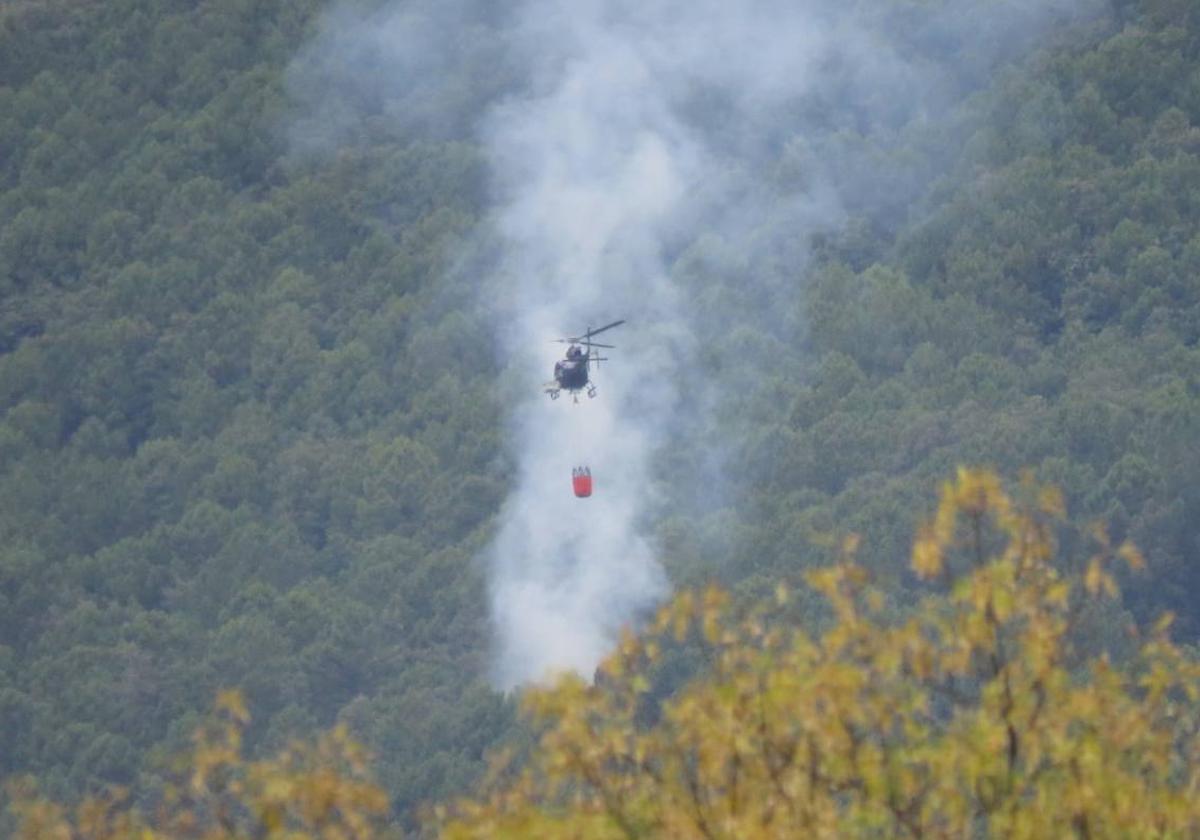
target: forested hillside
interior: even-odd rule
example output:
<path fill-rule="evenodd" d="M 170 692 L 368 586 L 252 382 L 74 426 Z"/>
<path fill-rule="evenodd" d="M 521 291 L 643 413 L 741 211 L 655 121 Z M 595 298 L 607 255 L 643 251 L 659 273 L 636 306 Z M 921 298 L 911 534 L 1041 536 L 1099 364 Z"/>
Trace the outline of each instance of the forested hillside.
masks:
<path fill-rule="evenodd" d="M 0 500 L 0 775 L 34 773 L 48 792 L 66 796 L 105 782 L 130 783 L 152 768 L 158 746 L 178 747 L 221 686 L 241 686 L 254 713 L 251 743 L 268 748 L 341 718 L 379 753 L 390 792 L 401 804 L 460 788 L 511 717 L 506 700 L 485 686 L 479 529 L 498 504 L 505 485 L 486 370 L 462 365 L 454 350 L 473 317 L 446 305 L 456 290 L 438 285 L 442 265 L 477 213 L 477 163 L 469 145 L 384 140 L 318 163 L 286 160 L 284 69 L 315 23 L 316 4 L 148 2 L 7 4 L 0 12 Z"/>
<path fill-rule="evenodd" d="M 709 535 L 738 528 L 732 554 L 708 559 L 733 582 L 784 575 L 835 533 L 858 532 L 871 553 L 863 559 L 882 574 L 896 576 L 912 530 L 911 512 L 958 463 L 989 463 L 1012 473 L 1025 466 L 1064 488 L 1074 514 L 1102 519 L 1145 549 L 1153 572 L 1146 590 L 1133 580 L 1131 596 L 1143 618 L 1173 608 L 1191 635 L 1200 627 L 1195 606 L 1200 498 L 1194 478 L 1200 465 L 1200 262 L 1200 129 L 1200 12 L 1189 2 L 1124 3 L 1094 29 L 999 73 L 990 88 L 968 100 L 958 115 L 969 127 L 950 169 L 898 225 L 872 201 L 840 233 L 816 240 L 817 265 L 804 276 L 791 316 L 805 331 L 795 347 L 758 339 L 758 363 L 787 375 L 766 378 L 752 401 L 742 394 L 730 419 L 738 443 L 730 458 L 741 504 L 713 515 Z M 687 557 L 730 540 L 692 540 L 686 527 L 668 527 L 663 535 Z M 914 165 L 900 153 L 867 173 L 889 191 L 888 165 Z M 906 150 L 921 160 L 920 132 Z M 749 340 L 740 334 L 726 338 L 727 347 Z M 960 131 L 964 123 L 947 120 L 945 131 Z M 774 254 L 759 260 L 769 272 Z"/>
<path fill-rule="evenodd" d="M 515 734 L 512 701 L 487 685 L 489 642 L 481 553 L 510 482 L 494 357 L 461 351 L 490 333 L 469 271 L 450 269 L 477 254 L 488 203 L 478 139 L 454 118 L 419 133 L 386 120 L 379 102 L 337 100 L 365 118 L 317 154 L 289 133 L 313 108 L 287 68 L 318 33 L 323 2 L 34 0 L 0 6 L 0 776 L 34 774 L 47 794 L 68 798 L 113 782 L 154 791 L 164 755 L 180 748 L 220 688 L 240 686 L 253 716 L 247 746 L 258 755 L 341 720 L 375 752 L 379 777 L 398 811 L 463 790 L 481 771 L 484 750 Z M 661 505 L 651 525 L 673 583 L 721 580 L 752 596 L 827 559 L 838 534 L 863 534 L 863 561 L 898 607 L 911 600 L 906 562 L 919 512 L 957 463 L 989 463 L 1009 476 L 1026 467 L 1063 488 L 1074 519 L 1101 518 L 1144 550 L 1150 570 L 1125 586 L 1140 619 L 1173 608 L 1184 640 L 1199 634 L 1200 393 L 1200 9 L 1189 0 L 1120 0 L 1097 21 L 1065 28 L 1035 53 L 983 68 L 938 123 L 899 126 L 887 151 L 865 150 L 846 224 L 791 247 L 729 253 L 716 230 L 679 251 L 671 274 L 694 297 L 698 324 L 735 326 L 708 331 L 696 374 L 724 388 L 726 396 L 660 454 Z M 503 88 L 507 75 L 466 66 L 442 91 L 460 117 Z M 765 321 L 733 292 L 762 278 L 786 304 Z M 713 458 L 723 465 L 721 494 L 692 492 Z M 831 125 L 813 149 L 865 141 L 844 125 Z M 874 190 L 913 197 L 902 208 L 868 195 Z M 772 178 L 794 178 L 785 154 Z M 896 189 L 897 171 L 920 186 Z"/>

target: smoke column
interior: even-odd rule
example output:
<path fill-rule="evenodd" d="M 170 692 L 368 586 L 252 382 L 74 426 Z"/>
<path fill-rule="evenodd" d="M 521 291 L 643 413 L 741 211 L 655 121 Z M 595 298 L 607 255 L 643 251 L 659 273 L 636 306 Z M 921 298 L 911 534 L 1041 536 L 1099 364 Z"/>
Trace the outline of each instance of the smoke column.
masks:
<path fill-rule="evenodd" d="M 428 1 L 389 6 L 366 21 L 335 10 L 294 76 L 313 99 L 306 143 L 336 145 L 355 132 L 348 88 L 414 130 L 450 137 L 466 123 L 486 152 L 493 206 L 488 228 L 503 252 L 491 275 L 480 280 L 481 295 L 503 315 L 497 337 L 512 379 L 522 384 L 511 396 L 509 440 L 519 472 L 488 556 L 492 621 L 496 632 L 495 681 L 508 688 L 567 668 L 588 675 L 621 630 L 668 591 L 643 519 L 655 503 L 652 457 L 677 429 L 681 388 L 705 389 L 695 370 L 692 294 L 671 278 L 675 260 L 691 242 L 715 233 L 735 252 L 837 226 L 847 205 L 902 209 L 910 196 L 889 180 L 888 195 L 875 195 L 868 160 L 911 124 L 933 121 L 983 83 L 999 61 L 1023 51 L 1051 24 L 1094 11 L 1100 0 L 957 0 L 953 2 L 784 0 L 516 0 L 501 7 L 470 0 Z M 595 374 L 599 397 L 549 401 L 540 388 L 565 348 L 549 341 L 621 318 L 629 322 L 599 339 L 619 347 Z M 801 293 L 798 282 L 768 292 L 748 275 L 730 293 L 760 300 L 764 312 Z M 520 80 L 474 109 L 456 96 L 462 87 L 487 90 L 489 64 Z M 571 468 L 590 465 L 597 489 L 593 498 L 578 501 L 570 491 Z M 790 158 L 804 176 L 784 190 L 773 173 Z M 720 401 L 720 393 L 707 393 L 692 404 Z M 923 171 L 908 181 L 929 182 Z"/>
<path fill-rule="evenodd" d="M 646 47 L 619 36 L 605 23 L 602 3 L 572 5 L 570 16 L 543 4 L 529 16 L 550 31 L 528 33 L 529 39 L 565 47 L 566 53 L 546 55 L 546 87 L 535 96 L 503 104 L 490 117 L 487 132 L 501 206 L 496 222 L 507 245 L 503 271 L 519 307 L 509 351 L 520 366 L 548 379 L 561 347 L 546 340 L 625 317 L 630 323 L 597 339 L 620 347 L 595 374 L 601 396 L 574 405 L 566 394 L 555 404 L 535 389 L 514 414 L 512 432 L 521 471 L 492 552 L 491 608 L 498 638 L 497 680 L 507 686 L 567 668 L 587 673 L 611 645 L 618 628 L 665 592 L 665 580 L 639 527 L 638 514 L 645 508 L 650 458 L 669 425 L 688 340 L 676 291 L 668 279 L 663 257 L 663 227 L 690 188 L 697 168 L 696 150 L 658 91 Z M 588 465 L 594 472 L 597 494 L 584 502 L 573 497 L 567 481 L 575 464 Z"/>
<path fill-rule="evenodd" d="M 544 338 L 625 316 L 629 325 L 608 335 L 620 348 L 598 376 L 602 395 L 579 406 L 550 403 L 535 393 L 514 412 L 511 435 L 522 470 L 492 551 L 491 599 L 498 644 L 496 679 L 507 687 L 568 668 L 588 674 L 627 623 L 665 594 L 665 581 L 638 515 L 651 506 L 650 458 L 674 428 L 679 386 L 692 377 L 694 339 L 690 331 L 686 293 L 671 281 L 668 264 L 674 251 L 700 228 L 737 226 L 756 215 L 754 190 L 729 174 L 737 161 L 721 161 L 716 142 L 730 143 L 729 127 L 705 128 L 685 113 L 704 90 L 721 97 L 746 127 L 802 80 L 820 54 L 814 42 L 827 36 L 778 4 L 592 2 L 571 3 L 530 2 L 523 5 L 514 41 L 531 62 L 531 90 L 494 108 L 483 131 L 495 175 L 498 228 L 507 246 L 502 275 L 519 306 L 518 326 L 508 347 L 517 364 L 549 375 L 553 358 L 544 352 Z M 565 481 L 577 462 L 593 469 L 597 494 L 583 503 L 571 496 Z"/>

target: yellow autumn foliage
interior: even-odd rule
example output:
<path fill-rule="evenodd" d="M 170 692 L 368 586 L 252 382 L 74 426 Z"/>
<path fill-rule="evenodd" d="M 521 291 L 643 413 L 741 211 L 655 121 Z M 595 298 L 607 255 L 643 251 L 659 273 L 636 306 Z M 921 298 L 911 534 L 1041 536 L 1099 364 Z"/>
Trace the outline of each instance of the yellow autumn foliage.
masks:
<path fill-rule="evenodd" d="M 1098 548 L 1080 576 L 1065 576 L 1056 568 L 1054 533 L 1065 513 L 1061 495 L 1026 478 L 1011 496 L 993 473 L 963 469 L 943 487 L 938 509 L 914 542 L 911 567 L 936 590 L 905 620 L 885 615 L 886 600 L 847 551 L 838 565 L 810 573 L 807 582 L 829 601 L 832 618 L 817 636 L 774 618 L 770 606 L 739 618 L 723 592 L 685 593 L 666 606 L 641 637 L 628 636 L 602 666 L 593 686 L 574 676 L 526 694 L 525 707 L 544 732 L 531 758 L 515 767 L 498 766 L 482 794 L 440 811 L 440 830 L 448 840 L 475 838 L 883 838 L 1200 837 L 1200 738 L 1197 734 L 1200 668 L 1166 636 L 1167 620 L 1154 628 L 1128 663 L 1084 659 L 1072 644 L 1088 605 L 1116 595 L 1115 562 L 1141 567 L 1142 557 L 1129 545 L 1113 548 L 1101 531 L 1095 535 Z M 709 655 L 709 670 L 647 714 L 646 697 L 664 650 L 688 638 Z M 787 604 L 790 593 L 780 587 L 773 606 Z"/>
<path fill-rule="evenodd" d="M 152 813 L 144 814 L 130 804 L 127 790 L 88 799 L 73 810 L 40 798 L 30 789 L 14 786 L 14 810 L 18 823 L 16 840 L 258 840 L 359 840 L 391 836 L 387 831 L 388 800 L 383 791 L 369 779 L 366 755 L 341 726 L 322 735 L 313 743 L 294 743 L 275 757 L 255 762 L 243 756 L 242 733 L 250 718 L 239 692 L 225 691 L 218 696 L 214 716 L 194 734 L 192 750 L 178 758 L 174 783 L 167 785 Z"/>

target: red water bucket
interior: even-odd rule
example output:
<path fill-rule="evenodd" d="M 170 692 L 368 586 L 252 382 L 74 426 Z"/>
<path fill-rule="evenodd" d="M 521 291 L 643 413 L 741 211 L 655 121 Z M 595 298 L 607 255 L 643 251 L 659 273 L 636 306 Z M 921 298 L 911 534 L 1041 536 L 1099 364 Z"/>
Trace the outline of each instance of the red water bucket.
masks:
<path fill-rule="evenodd" d="M 589 468 L 586 467 L 574 468 L 572 472 L 573 488 L 575 496 L 581 498 L 589 497 L 592 493 L 592 477 Z"/>

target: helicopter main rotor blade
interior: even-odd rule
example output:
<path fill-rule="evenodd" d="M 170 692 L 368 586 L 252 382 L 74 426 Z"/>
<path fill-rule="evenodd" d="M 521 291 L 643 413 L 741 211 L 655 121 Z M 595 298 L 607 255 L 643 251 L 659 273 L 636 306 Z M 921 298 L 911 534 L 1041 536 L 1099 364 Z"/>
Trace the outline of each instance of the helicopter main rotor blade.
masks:
<path fill-rule="evenodd" d="M 585 337 L 590 338 L 590 337 L 625 323 L 624 318 L 596 329 L 589 328 L 585 334 Z"/>
<path fill-rule="evenodd" d="M 615 345 L 609 345 L 591 341 L 587 335 L 577 337 L 554 339 L 550 340 L 550 343 L 556 343 L 577 344 L 596 347 L 602 347 L 611 349 L 615 349 Z"/>

